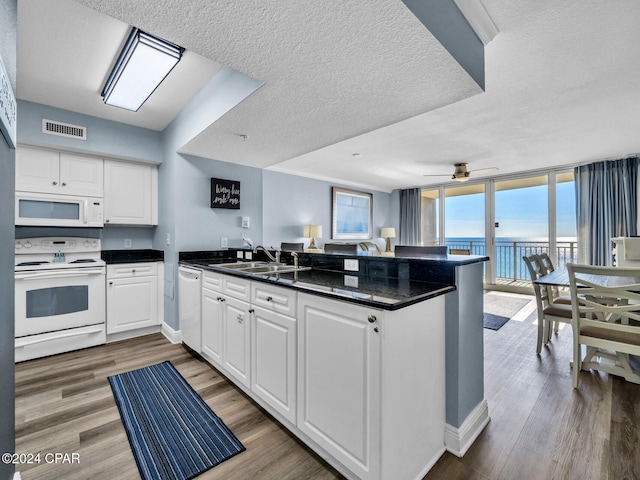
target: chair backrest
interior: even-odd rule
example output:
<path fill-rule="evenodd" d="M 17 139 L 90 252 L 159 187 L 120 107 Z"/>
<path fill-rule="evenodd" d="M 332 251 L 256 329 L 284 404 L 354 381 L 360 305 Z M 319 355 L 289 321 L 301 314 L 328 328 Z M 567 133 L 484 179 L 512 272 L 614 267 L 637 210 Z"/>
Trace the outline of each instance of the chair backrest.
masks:
<path fill-rule="evenodd" d="M 294 243 L 282 242 L 281 245 L 280 249 L 283 251 L 294 252 L 303 252 L 304 248 L 304 243 L 300 242 L 301 243 Z"/>
<path fill-rule="evenodd" d="M 358 251 L 358 244 L 336 243 L 324 243 L 324 253 L 333 254 L 346 254 L 357 255 Z"/>
<path fill-rule="evenodd" d="M 446 255 L 448 250 L 448 246 L 415 246 L 395 245 L 395 257 L 419 257 L 435 255 Z"/>
<path fill-rule="evenodd" d="M 469 249 L 449 249 L 449 254 L 454 255 L 469 255 L 471 254 L 471 250 Z"/>
<path fill-rule="evenodd" d="M 628 268 L 581 265 L 569 263 L 567 267 L 569 278 L 573 312 L 572 321 L 573 331 L 582 336 L 594 337 L 613 342 L 634 344 L 636 349 L 640 354 L 640 284 L 640 268 Z M 621 351 L 617 346 L 611 350 Z"/>
<path fill-rule="evenodd" d="M 360 248 L 364 251 L 374 251 L 377 253 L 381 253 L 381 251 L 378 245 L 372 242 L 364 241 L 366 242 L 361 242 L 358 244 Z"/>
<path fill-rule="evenodd" d="M 542 263 L 548 273 L 555 271 L 555 269 L 552 261 L 548 254 L 544 252 L 539 255 Z"/>
<path fill-rule="evenodd" d="M 527 267 L 538 304 L 538 309 L 546 307 L 552 300 L 549 298 L 550 292 L 548 288 L 535 283 L 537 279 L 548 273 L 539 254 L 533 254 L 529 256 L 523 256 L 523 260 Z"/>

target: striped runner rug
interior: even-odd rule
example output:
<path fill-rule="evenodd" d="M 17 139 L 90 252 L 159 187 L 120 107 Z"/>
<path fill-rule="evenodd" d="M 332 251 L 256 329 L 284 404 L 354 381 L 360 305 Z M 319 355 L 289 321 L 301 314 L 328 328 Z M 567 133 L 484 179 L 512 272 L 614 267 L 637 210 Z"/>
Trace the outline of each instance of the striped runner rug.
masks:
<path fill-rule="evenodd" d="M 186 480 L 191 479 L 229 458 L 245 450 L 243 445 L 186 381 L 169 361 L 118 375 L 108 377 L 141 477 L 145 480 Z"/>

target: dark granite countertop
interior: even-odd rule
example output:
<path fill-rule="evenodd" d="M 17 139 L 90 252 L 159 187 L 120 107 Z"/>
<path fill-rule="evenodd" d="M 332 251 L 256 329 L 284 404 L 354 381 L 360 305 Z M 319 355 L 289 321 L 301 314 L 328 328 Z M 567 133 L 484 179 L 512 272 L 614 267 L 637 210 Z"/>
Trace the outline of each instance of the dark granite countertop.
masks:
<path fill-rule="evenodd" d="M 180 259 L 181 264 L 243 278 L 272 284 L 304 292 L 387 310 L 395 310 L 456 290 L 453 284 L 411 280 L 407 275 L 396 278 L 380 275 L 377 271 L 365 272 L 342 272 L 327 270 L 320 268 L 310 268 L 296 272 L 273 274 L 250 274 L 223 268 L 217 266 L 223 263 L 236 262 L 231 258 L 200 258 Z M 357 288 L 353 283 L 357 281 Z"/>
<path fill-rule="evenodd" d="M 101 258 L 108 264 L 134 263 L 153 262 L 164 261 L 164 252 L 160 250 L 144 249 L 126 249 L 124 250 L 105 250 L 101 252 Z"/>

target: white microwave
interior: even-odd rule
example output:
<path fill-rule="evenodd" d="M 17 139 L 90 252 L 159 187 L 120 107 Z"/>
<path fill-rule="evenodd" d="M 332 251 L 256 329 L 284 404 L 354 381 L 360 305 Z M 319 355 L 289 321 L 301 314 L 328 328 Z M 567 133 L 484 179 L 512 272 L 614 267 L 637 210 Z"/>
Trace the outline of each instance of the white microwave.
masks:
<path fill-rule="evenodd" d="M 103 199 L 96 197 L 85 197 L 25 192 L 16 192 L 15 203 L 15 225 L 32 226 L 86 227 L 103 227 Z"/>

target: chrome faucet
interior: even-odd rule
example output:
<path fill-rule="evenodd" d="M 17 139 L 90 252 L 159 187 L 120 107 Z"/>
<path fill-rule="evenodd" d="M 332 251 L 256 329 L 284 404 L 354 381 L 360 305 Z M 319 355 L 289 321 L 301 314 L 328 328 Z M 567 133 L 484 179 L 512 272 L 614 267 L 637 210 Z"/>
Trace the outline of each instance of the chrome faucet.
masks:
<path fill-rule="evenodd" d="M 291 255 L 294 260 L 294 268 L 299 268 L 299 256 L 297 252 L 291 252 Z"/>
<path fill-rule="evenodd" d="M 275 258 L 267 249 L 267 248 L 261 245 L 257 245 L 253 250 L 253 253 L 256 254 L 259 250 L 263 250 L 269 259 L 277 263 L 280 263 L 280 251 L 276 250 L 275 254 Z"/>

